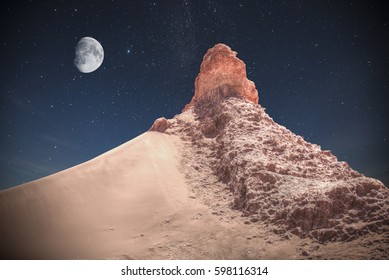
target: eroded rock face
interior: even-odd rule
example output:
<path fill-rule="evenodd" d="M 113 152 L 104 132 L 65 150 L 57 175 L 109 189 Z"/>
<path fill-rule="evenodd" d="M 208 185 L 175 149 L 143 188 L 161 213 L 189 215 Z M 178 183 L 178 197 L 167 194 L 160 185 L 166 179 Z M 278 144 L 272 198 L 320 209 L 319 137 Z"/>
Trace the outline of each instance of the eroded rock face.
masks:
<path fill-rule="evenodd" d="M 223 75 L 222 64 L 215 67 L 207 65 L 213 59 L 218 63 L 224 61 L 230 73 L 240 73 L 243 78 L 244 64 L 235 58 L 236 53 L 223 45 L 217 45 L 206 54 L 201 71 L 196 81 L 196 93 L 190 104 L 183 113 L 173 118 L 165 133 L 178 135 L 196 151 L 198 161 L 201 156 L 201 170 L 210 170 L 233 193 L 232 207 L 241 211 L 248 221 L 268 224 L 281 234 L 288 232 L 303 237 L 313 238 L 323 243 L 342 240 L 347 241 L 372 233 L 389 235 L 389 190 L 378 180 L 366 177 L 354 170 L 345 162 L 340 161 L 329 151 L 321 150 L 320 146 L 310 143 L 272 120 L 262 107 L 245 96 L 230 94 L 240 80 L 234 76 Z M 192 180 L 205 180 L 198 166 Z M 212 57 L 216 50 L 216 59 Z M 190 165 L 196 166 L 196 161 Z M 232 81 L 227 83 L 230 76 Z M 222 84 L 217 83 L 223 80 Z"/>
<path fill-rule="evenodd" d="M 193 106 L 204 97 L 211 98 L 234 96 L 240 96 L 256 104 L 258 103 L 258 93 L 253 82 L 247 79 L 246 70 L 246 66 L 244 62 L 236 57 L 237 53 L 231 50 L 231 48 L 223 44 L 216 44 L 213 48 L 209 49 L 204 57 L 200 67 L 200 72 L 195 81 L 195 92 L 194 96 L 189 104 L 185 106 L 185 110 Z"/>
<path fill-rule="evenodd" d="M 196 107 L 189 110 L 194 119 L 176 117 L 174 124 L 168 131 L 190 141 L 198 153 L 210 154 L 214 156 L 202 159 L 202 168 L 205 169 L 205 165 L 216 174 L 220 181 L 225 183 L 233 194 L 232 207 L 242 211 L 249 222 L 259 222 L 274 226 L 276 231 L 281 234 L 290 232 L 301 237 L 311 237 L 323 243 L 334 241 L 345 241 L 354 239 L 372 232 L 378 233 L 389 232 L 389 191 L 380 181 L 366 177 L 351 168 L 347 163 L 339 161 L 331 152 L 321 150 L 320 146 L 309 143 L 272 120 L 259 105 L 233 97 L 229 97 L 220 103 L 208 107 L 208 111 L 203 111 Z M 192 179 L 201 180 L 198 176 Z"/>

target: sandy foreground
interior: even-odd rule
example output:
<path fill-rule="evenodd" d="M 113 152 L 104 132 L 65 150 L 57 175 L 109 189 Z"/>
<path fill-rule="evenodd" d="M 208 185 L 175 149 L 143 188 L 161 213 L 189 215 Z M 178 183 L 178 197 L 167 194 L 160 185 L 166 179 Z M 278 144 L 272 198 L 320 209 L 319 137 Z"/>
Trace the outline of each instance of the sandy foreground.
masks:
<path fill-rule="evenodd" d="M 324 245 L 307 238 L 301 239 L 291 234 L 278 235 L 259 223 L 246 225 L 241 212 L 230 208 L 231 194 L 222 184 L 212 182 L 212 175 L 207 176 L 208 181 L 201 184 L 187 180 L 185 162 L 190 162 L 194 159 L 202 160 L 201 155 L 193 154 L 179 137 L 155 132 L 146 132 L 138 137 L 92 160 L 48 177 L 0 192 L 0 254 L 2 259 L 307 259 L 357 259 L 384 258 L 379 250 L 381 246 L 378 235 L 376 246 L 372 235 L 349 242 L 335 242 Z"/>

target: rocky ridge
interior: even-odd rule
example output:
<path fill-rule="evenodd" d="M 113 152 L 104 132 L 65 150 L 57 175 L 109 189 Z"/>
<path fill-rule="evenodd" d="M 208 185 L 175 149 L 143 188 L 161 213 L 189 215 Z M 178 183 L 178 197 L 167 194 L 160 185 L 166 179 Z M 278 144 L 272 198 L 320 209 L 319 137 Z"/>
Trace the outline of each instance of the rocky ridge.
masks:
<path fill-rule="evenodd" d="M 156 120 L 150 130 L 179 136 L 189 145 L 184 149 L 191 149 L 201 160 L 186 160 L 187 179 L 197 182 L 197 188 L 207 189 L 210 177 L 214 181 L 213 185 L 219 185 L 221 193 L 227 187 L 230 195 L 223 193 L 223 201 L 232 208 L 240 211 L 245 218 L 246 223 L 264 223 L 280 234 L 290 233 L 303 238 L 310 237 L 322 243 L 334 241 L 349 241 L 373 232 L 380 235 L 385 245 L 385 254 L 389 257 L 389 190 L 378 180 L 366 177 L 354 170 L 345 162 L 340 161 L 329 151 L 322 151 L 319 145 L 312 144 L 272 120 L 258 103 L 258 93 L 253 82 L 247 80 L 245 65 L 227 45 L 218 44 L 207 52 L 201 65 L 200 72 L 195 82 L 195 95 L 182 113 L 169 120 L 162 118 Z"/>

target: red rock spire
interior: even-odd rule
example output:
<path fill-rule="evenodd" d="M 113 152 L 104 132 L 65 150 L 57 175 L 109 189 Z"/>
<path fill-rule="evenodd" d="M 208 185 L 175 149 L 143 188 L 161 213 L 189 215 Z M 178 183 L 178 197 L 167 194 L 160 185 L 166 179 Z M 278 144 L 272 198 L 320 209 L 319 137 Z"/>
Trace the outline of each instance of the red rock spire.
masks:
<path fill-rule="evenodd" d="M 237 53 L 226 45 L 220 43 L 208 50 L 204 57 L 200 67 L 200 72 L 195 81 L 195 93 L 190 103 L 186 105 L 184 111 L 194 105 L 205 96 L 222 94 L 224 96 L 240 96 L 254 103 L 258 103 L 258 92 L 253 82 L 247 79 L 246 70 L 246 66 L 243 61 L 236 57 Z"/>

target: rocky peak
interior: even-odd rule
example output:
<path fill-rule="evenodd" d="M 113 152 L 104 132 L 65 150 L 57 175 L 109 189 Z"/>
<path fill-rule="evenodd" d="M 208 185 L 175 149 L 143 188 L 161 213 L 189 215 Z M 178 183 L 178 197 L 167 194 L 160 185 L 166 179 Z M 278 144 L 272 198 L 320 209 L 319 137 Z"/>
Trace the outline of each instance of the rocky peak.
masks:
<path fill-rule="evenodd" d="M 218 100 L 230 96 L 241 97 L 256 104 L 258 103 L 258 92 L 253 82 L 247 79 L 245 63 L 237 57 L 237 52 L 234 51 L 226 45 L 219 43 L 208 50 L 204 57 L 200 67 L 200 72 L 195 81 L 195 93 L 190 103 L 186 105 L 184 111 L 195 105 L 200 101 L 205 99 Z"/>
<path fill-rule="evenodd" d="M 347 241 L 369 234 L 382 234 L 388 244 L 389 220 L 389 191 L 380 181 L 366 177 L 354 170 L 345 162 L 341 162 L 329 151 L 323 151 L 320 146 L 310 143 L 272 120 L 261 105 L 257 104 L 258 96 L 254 83 L 246 78 L 245 64 L 236 57 L 236 53 L 224 44 L 218 44 L 207 52 L 202 62 L 200 72 L 195 82 L 195 95 L 182 113 L 169 120 L 161 118 L 156 121 L 150 130 L 178 136 L 185 144 L 182 154 L 186 176 L 196 190 L 215 188 L 215 197 L 228 188 L 232 197 L 231 201 L 226 202 L 234 208 L 241 211 L 249 223 L 259 222 L 274 227 L 274 231 L 288 237 L 289 233 L 305 238 L 309 237 L 323 243 L 340 240 Z"/>

